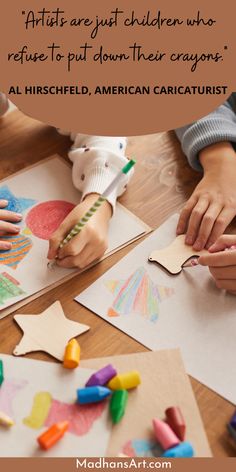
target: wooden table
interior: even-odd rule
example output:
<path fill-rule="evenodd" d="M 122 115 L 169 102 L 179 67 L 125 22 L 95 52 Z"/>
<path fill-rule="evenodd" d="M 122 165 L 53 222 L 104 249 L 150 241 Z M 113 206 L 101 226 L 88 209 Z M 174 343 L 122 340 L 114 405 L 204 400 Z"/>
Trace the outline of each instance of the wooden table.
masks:
<path fill-rule="evenodd" d="M 173 213 L 179 210 L 191 193 L 198 181 L 200 176 L 189 167 L 174 133 L 161 133 L 147 136 L 130 138 L 127 152 L 128 156 L 135 156 L 137 162 L 135 175 L 126 192 L 119 201 L 154 229 L 162 223 Z M 80 337 L 83 358 L 89 358 L 145 351 L 144 347 L 97 316 L 93 314 L 73 301 L 74 296 L 83 290 L 125 255 L 135 244 L 122 250 L 81 275 L 54 289 L 25 306 L 21 312 L 28 313 L 39 313 L 56 300 L 60 300 L 67 316 L 75 321 L 79 312 L 81 322 L 90 325 L 92 330 Z M 56 130 L 48 126 L 23 115 L 20 111 L 16 110 L 0 120 L 0 179 L 57 152 L 65 158 L 70 145 L 70 140 L 66 137 L 59 135 Z M 203 420 L 214 456 L 235 456 L 235 449 L 228 443 L 226 431 L 226 424 L 234 411 L 233 405 L 220 397 L 194 379 L 190 378 Z M 11 354 L 15 345 L 19 342 L 21 335 L 20 330 L 13 321 L 13 314 L 0 321 L 0 352 Z M 28 357 L 36 359 L 53 360 L 44 353 L 34 353 Z"/>

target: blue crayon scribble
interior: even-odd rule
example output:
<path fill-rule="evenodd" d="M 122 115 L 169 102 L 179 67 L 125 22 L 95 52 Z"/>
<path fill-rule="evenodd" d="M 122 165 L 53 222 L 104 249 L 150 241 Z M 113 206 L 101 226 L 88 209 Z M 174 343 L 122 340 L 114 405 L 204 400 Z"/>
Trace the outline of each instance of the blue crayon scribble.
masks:
<path fill-rule="evenodd" d="M 37 201 L 33 199 L 26 198 L 20 197 L 16 197 L 7 186 L 4 186 L 0 187 L 0 200 L 6 200 L 8 201 L 8 205 L 3 209 L 18 213 L 22 213 L 27 209 L 33 206 Z"/>
<path fill-rule="evenodd" d="M 163 449 L 161 448 L 160 444 L 155 441 L 151 440 L 141 439 L 133 439 L 125 443 L 125 444 L 122 449 L 122 452 L 126 455 L 130 457 L 161 457 L 163 453 Z"/>

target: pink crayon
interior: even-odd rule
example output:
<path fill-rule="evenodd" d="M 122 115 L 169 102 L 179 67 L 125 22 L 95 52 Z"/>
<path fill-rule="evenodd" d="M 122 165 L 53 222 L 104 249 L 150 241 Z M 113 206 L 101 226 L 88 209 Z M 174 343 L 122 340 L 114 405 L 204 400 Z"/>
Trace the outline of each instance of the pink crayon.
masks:
<path fill-rule="evenodd" d="M 197 257 L 193 258 L 184 263 L 182 267 L 185 268 L 193 267 L 198 265 L 199 264 L 198 259 L 200 257 Z"/>
<path fill-rule="evenodd" d="M 181 442 L 180 441 L 168 424 L 161 420 L 157 419 L 153 419 L 153 426 L 155 435 L 157 440 L 160 444 L 164 450 L 166 450 L 171 448 L 179 444 Z"/>
<path fill-rule="evenodd" d="M 117 372 L 114 367 L 110 364 L 108 364 L 108 365 L 94 373 L 88 380 L 86 383 L 86 387 L 93 386 L 101 386 L 105 385 L 108 381 L 117 375 Z"/>

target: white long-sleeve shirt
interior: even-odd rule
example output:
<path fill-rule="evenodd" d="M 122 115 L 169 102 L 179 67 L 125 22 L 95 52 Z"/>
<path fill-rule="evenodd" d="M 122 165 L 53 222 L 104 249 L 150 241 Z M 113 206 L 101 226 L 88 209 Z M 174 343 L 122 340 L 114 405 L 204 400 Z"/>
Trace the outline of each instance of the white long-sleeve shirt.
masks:
<path fill-rule="evenodd" d="M 82 192 L 82 201 L 88 194 L 95 193 L 102 194 L 106 188 L 128 160 L 125 155 L 127 141 L 125 137 L 105 137 L 93 136 L 82 134 L 69 133 L 60 131 L 61 134 L 70 135 L 73 144 L 68 154 L 73 164 L 72 176 L 75 187 Z M 115 190 L 107 199 L 112 206 L 114 212 L 116 200 L 125 190 L 128 182 L 133 172 L 132 170 L 128 175 L 124 175 L 123 179 Z M 0 117 L 4 115 L 8 108 L 8 101 L 5 95 L 0 92 Z"/>

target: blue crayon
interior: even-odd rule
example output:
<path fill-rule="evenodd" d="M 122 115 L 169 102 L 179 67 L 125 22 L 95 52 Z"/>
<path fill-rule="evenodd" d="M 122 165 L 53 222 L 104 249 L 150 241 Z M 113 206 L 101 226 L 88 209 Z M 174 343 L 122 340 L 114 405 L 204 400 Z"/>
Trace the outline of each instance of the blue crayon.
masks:
<path fill-rule="evenodd" d="M 85 404 L 98 402 L 102 401 L 111 394 L 111 390 L 106 387 L 100 386 L 93 386 L 89 387 L 83 388 L 77 390 L 77 403 L 81 404 Z"/>
<path fill-rule="evenodd" d="M 189 458 L 194 456 L 194 451 L 192 445 L 188 442 L 182 442 L 176 446 L 167 450 L 163 453 L 161 457 L 176 457 Z"/>

